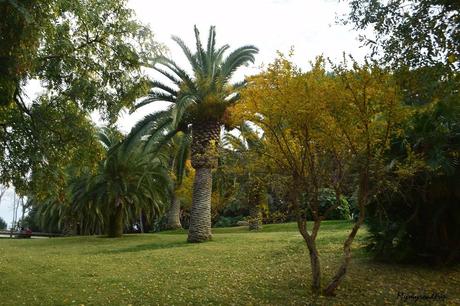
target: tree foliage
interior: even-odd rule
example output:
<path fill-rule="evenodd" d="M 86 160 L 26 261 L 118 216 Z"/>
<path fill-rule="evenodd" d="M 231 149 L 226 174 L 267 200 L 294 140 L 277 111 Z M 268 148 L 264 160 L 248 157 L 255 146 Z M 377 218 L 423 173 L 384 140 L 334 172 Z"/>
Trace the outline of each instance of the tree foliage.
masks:
<path fill-rule="evenodd" d="M 339 65 L 333 65 L 333 73 L 328 73 L 325 68 L 325 62 L 320 58 L 313 64 L 311 70 L 303 72 L 281 55 L 267 70 L 249 80 L 250 84 L 242 93 L 243 103 L 235 107 L 234 113 L 243 119 L 251 121 L 263 129 L 266 142 L 264 156 L 272 171 L 283 175 L 289 180 L 291 196 L 290 200 L 297 214 L 298 227 L 309 248 L 313 277 L 312 287 L 315 292 L 319 292 L 321 272 L 319 256 L 315 241 L 322 221 L 332 211 L 341 205 L 342 194 L 349 191 L 346 186 L 355 186 L 358 196 L 359 217 L 348 237 L 344 242 L 344 258 L 336 274 L 324 290 L 325 294 L 333 294 L 345 275 L 351 256 L 351 243 L 364 220 L 365 210 L 372 196 L 384 188 L 386 170 L 383 156 L 390 147 L 391 136 L 401 134 L 400 123 L 409 115 L 402 105 L 397 85 L 391 73 L 373 64 L 367 63 L 361 66 L 352 61 L 351 66 L 344 62 Z M 324 210 L 320 208 L 321 192 L 325 187 L 335 191 L 337 203 Z M 313 226 L 307 231 L 306 212 L 312 214 Z"/>
<path fill-rule="evenodd" d="M 66 163 L 66 159 L 78 152 L 77 148 L 92 147 L 88 140 L 91 136 L 86 118 L 91 111 L 101 110 L 104 118 L 114 122 L 121 108 L 130 106 L 136 98 L 146 94 L 147 80 L 140 68 L 149 59 L 158 53 L 161 47 L 153 41 L 151 30 L 136 21 L 132 10 L 128 9 L 124 0 L 102 1 L 98 0 L 76 1 L 61 0 L 29 1 L 8 0 L 0 2 L 0 12 L 3 17 L 0 23 L 1 34 L 0 39 L 0 100 L 1 181 L 6 184 L 15 184 L 20 191 L 27 188 L 30 172 L 35 172 L 49 164 L 57 163 L 56 171 Z M 38 98 L 30 100 L 27 85 L 33 80 L 38 80 L 43 91 Z"/>
<path fill-rule="evenodd" d="M 157 58 L 152 67 L 166 78 L 171 84 L 166 84 L 156 81 L 151 82 L 151 91 L 147 98 L 137 104 L 136 108 L 158 101 L 172 102 L 172 106 L 168 110 L 147 116 L 133 128 L 130 138 L 134 141 L 144 135 L 148 135 L 147 147 L 154 143 L 166 144 L 177 132 L 192 133 L 191 152 L 191 162 L 196 171 L 193 191 L 192 206 L 188 242 L 201 242 L 211 238 L 211 207 L 212 179 L 211 170 L 216 166 L 218 154 L 217 150 L 221 125 L 226 123 L 226 110 L 239 99 L 239 91 L 244 83 L 231 84 L 230 80 L 235 71 L 243 65 L 254 61 L 258 49 L 251 45 L 237 48 L 225 57 L 225 53 L 229 48 L 229 44 L 216 48 L 216 34 L 215 27 L 210 27 L 206 46 L 202 44 L 199 31 L 195 25 L 196 52 L 192 52 L 180 38 L 173 36 L 173 40 L 180 46 L 190 65 L 193 74 L 189 74 L 186 70 L 180 67 L 171 59 L 162 56 Z"/>
<path fill-rule="evenodd" d="M 124 225 L 144 214 L 150 220 L 164 210 L 165 203 L 169 197 L 169 178 L 162 161 L 153 155 L 141 150 L 127 151 L 123 145 L 123 137 L 118 131 L 111 129 L 106 129 L 98 136 L 105 149 L 105 157 L 99 164 L 95 172 L 85 172 L 70 184 L 72 202 L 75 209 L 81 211 L 92 211 L 94 215 L 101 215 L 104 219 L 100 220 L 107 225 L 107 233 L 111 236 L 120 236 L 123 232 Z"/>
<path fill-rule="evenodd" d="M 454 262 L 459 255 L 458 245 L 459 235 L 457 229 L 460 220 L 452 216 L 458 215 L 458 196 L 455 192 L 455 185 L 458 180 L 459 166 L 458 148 L 459 94 L 460 81 L 458 72 L 460 67 L 460 6 L 457 1 L 415 0 L 411 1 L 350 1 L 351 12 L 348 19 L 359 29 L 371 28 L 376 39 L 367 41 L 373 48 L 375 58 L 379 58 L 382 65 L 390 65 L 394 68 L 405 104 L 418 106 L 413 115 L 404 128 L 405 134 L 392 139 L 392 151 L 387 155 L 389 169 L 398 164 L 401 168 L 394 173 L 400 181 L 399 187 L 380 195 L 375 201 L 368 223 L 372 233 L 369 246 L 377 257 L 381 259 L 403 262 L 422 261 L 432 263 L 443 263 Z"/>
<path fill-rule="evenodd" d="M 53 192 L 40 197 L 36 194 L 31 194 L 29 198 L 29 206 L 34 208 L 41 227 L 50 230 L 59 230 L 66 233 L 95 234 L 107 233 L 111 236 L 118 236 L 122 234 L 125 227 L 135 223 L 141 217 L 151 222 L 156 217 L 163 213 L 165 205 L 170 197 L 170 182 L 167 171 L 167 167 L 159 157 L 142 150 L 127 150 L 123 142 L 124 136 L 113 128 L 105 128 L 97 133 L 97 141 L 102 147 L 102 152 L 100 159 L 93 167 L 81 165 L 77 163 L 66 168 L 62 179 L 60 193 Z"/>
<path fill-rule="evenodd" d="M 358 29 L 372 29 L 373 37 L 363 37 L 365 44 L 372 46 L 373 54 L 377 57 L 382 57 L 382 63 L 389 63 L 397 66 L 404 65 L 412 68 L 421 67 L 431 67 L 440 65 L 456 71 L 460 68 L 460 51 L 458 47 L 460 43 L 460 4 L 455 0 L 394 0 L 390 1 L 372 0 L 354 0 L 349 2 L 351 10 L 345 22 L 350 22 Z"/>

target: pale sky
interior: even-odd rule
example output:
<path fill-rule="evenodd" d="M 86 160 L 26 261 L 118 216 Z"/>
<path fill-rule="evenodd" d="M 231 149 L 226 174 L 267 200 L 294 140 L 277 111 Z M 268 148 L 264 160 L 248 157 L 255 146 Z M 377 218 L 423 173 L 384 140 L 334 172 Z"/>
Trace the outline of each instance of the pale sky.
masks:
<path fill-rule="evenodd" d="M 134 9 L 140 21 L 149 25 L 155 34 L 157 40 L 169 48 L 169 56 L 173 57 L 178 64 L 186 65 L 186 60 L 180 50 L 170 38 L 172 34 L 178 36 L 194 51 L 194 38 L 193 25 L 197 25 L 201 33 L 202 41 L 206 41 L 209 27 L 215 25 L 217 34 L 216 39 L 218 47 L 226 43 L 230 45 L 230 51 L 243 45 L 250 44 L 257 46 L 260 50 L 255 64 L 240 70 L 235 76 L 235 80 L 242 80 L 244 76 L 258 73 L 261 65 L 270 63 L 276 56 L 277 50 L 287 54 L 292 46 L 295 50 L 294 63 L 307 70 L 310 61 L 314 60 L 316 56 L 323 55 L 337 61 L 341 59 L 343 52 L 351 54 L 359 61 L 363 59 L 368 50 L 360 47 L 360 43 L 357 39 L 358 34 L 349 27 L 336 24 L 336 17 L 342 15 L 347 12 L 348 7 L 346 1 L 328 0 L 173 0 L 161 1 L 139 0 L 129 0 L 129 6 Z M 118 125 L 124 132 L 128 132 L 133 125 L 141 118 L 148 113 L 164 106 L 160 104 L 155 107 L 146 107 L 129 116 L 126 112 L 121 115 Z M 9 195 L 0 202 L 0 216 L 10 224 L 12 217 L 12 194 L 10 190 Z M 96 121 L 98 116 L 92 116 Z M 36 94 L 32 91 L 30 95 Z"/>

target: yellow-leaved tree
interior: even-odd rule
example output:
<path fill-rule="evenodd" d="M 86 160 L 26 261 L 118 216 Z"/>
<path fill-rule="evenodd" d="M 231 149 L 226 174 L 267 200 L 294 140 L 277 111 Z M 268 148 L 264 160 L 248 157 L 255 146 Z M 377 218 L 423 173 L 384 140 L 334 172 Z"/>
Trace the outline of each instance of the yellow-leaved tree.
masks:
<path fill-rule="evenodd" d="M 297 216 L 298 228 L 309 250 L 312 275 L 312 290 L 316 293 L 322 292 L 326 295 L 332 295 L 346 274 L 351 257 L 351 245 L 365 217 L 365 208 L 371 196 L 379 191 L 385 181 L 384 153 L 389 149 L 389 141 L 392 135 L 400 132 L 399 125 L 407 113 L 401 105 L 397 87 L 390 72 L 368 63 L 361 66 L 352 61 L 350 69 L 345 61 L 339 65 L 334 65 L 331 72 L 326 71 L 324 59 L 319 57 L 308 72 L 303 72 L 287 58 L 281 54 L 265 71 L 249 80 L 249 85 L 242 93 L 242 102 L 232 109 L 233 120 L 245 120 L 257 125 L 264 131 L 265 145 L 263 158 L 269 168 L 275 173 L 281 174 L 290 181 L 290 202 Z M 321 277 L 320 258 L 316 243 L 317 236 L 321 223 L 327 215 L 338 207 L 346 186 L 354 186 L 358 196 L 357 204 L 359 211 L 359 215 L 343 245 L 343 260 L 336 273 L 325 288 L 321 291 Z M 325 187 L 335 190 L 337 203 L 320 212 L 320 193 Z M 313 226 L 307 227 L 307 215 L 311 216 Z"/>

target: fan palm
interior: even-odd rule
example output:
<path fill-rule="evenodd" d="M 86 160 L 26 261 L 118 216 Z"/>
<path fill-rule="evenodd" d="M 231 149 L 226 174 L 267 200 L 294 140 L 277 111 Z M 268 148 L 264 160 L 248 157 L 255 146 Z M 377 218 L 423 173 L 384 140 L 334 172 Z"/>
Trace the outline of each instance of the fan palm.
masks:
<path fill-rule="evenodd" d="M 160 213 L 169 194 L 169 178 L 162 161 L 158 157 L 139 150 L 126 150 L 120 134 L 116 131 L 109 129 L 104 129 L 98 135 L 106 151 L 106 158 L 100 163 L 96 173 L 88 172 L 72 183 L 72 200 L 77 210 L 91 209 L 102 213 L 106 227 L 106 232 L 109 237 L 118 237 L 122 235 L 124 224 L 143 213 L 148 217 Z"/>
<path fill-rule="evenodd" d="M 180 131 L 186 132 L 190 131 L 192 135 L 191 152 L 191 162 L 196 171 L 193 189 L 193 195 L 188 238 L 188 242 L 201 242 L 211 238 L 211 209 L 212 169 L 217 165 L 217 147 L 219 140 L 221 126 L 226 123 L 226 110 L 239 99 L 238 91 L 245 83 L 230 84 L 231 77 L 239 67 L 255 60 L 255 55 L 259 50 L 251 45 L 238 48 L 225 57 L 225 53 L 229 48 L 228 44 L 216 49 L 216 36 L 215 27 L 210 27 L 208 39 L 206 48 L 202 45 L 198 30 L 195 25 L 196 52 L 192 52 L 180 38 L 173 36 L 172 38 L 180 47 L 190 63 L 193 73 L 189 74 L 172 60 L 165 57 L 157 58 L 152 68 L 168 79 L 171 85 L 156 81 L 151 82 L 152 90 L 148 97 L 136 105 L 136 108 L 158 101 L 164 101 L 173 103 L 169 110 L 148 115 L 133 128 L 131 138 L 142 135 L 150 135 L 146 144 L 147 148 L 153 143 L 165 143 Z"/>

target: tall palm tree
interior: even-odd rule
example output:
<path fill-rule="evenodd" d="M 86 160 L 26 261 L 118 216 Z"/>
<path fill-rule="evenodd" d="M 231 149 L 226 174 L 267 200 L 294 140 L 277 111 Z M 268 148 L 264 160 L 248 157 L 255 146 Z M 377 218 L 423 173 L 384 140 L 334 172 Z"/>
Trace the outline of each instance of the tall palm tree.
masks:
<path fill-rule="evenodd" d="M 241 66 L 254 61 L 258 49 L 251 45 L 238 48 L 225 57 L 225 53 L 229 48 L 228 44 L 216 49 L 216 36 L 215 27 L 210 27 L 208 39 L 206 48 L 202 45 L 198 30 L 195 25 L 196 50 L 194 54 L 178 36 L 171 37 L 181 48 L 191 66 L 193 75 L 180 67 L 171 59 L 164 57 L 156 58 L 153 68 L 171 82 L 171 86 L 158 81 L 151 82 L 152 90 L 148 97 L 136 105 L 136 108 L 158 101 L 172 102 L 172 106 L 166 111 L 155 113 L 147 116 L 132 129 L 132 138 L 137 138 L 133 135 L 149 135 L 149 140 L 145 143 L 148 148 L 150 143 L 166 142 L 177 132 L 190 130 L 192 135 L 191 152 L 191 162 L 196 171 L 193 188 L 193 195 L 188 238 L 188 242 L 202 242 L 211 238 L 211 213 L 212 169 L 216 167 L 217 161 L 217 148 L 219 140 L 221 126 L 226 123 L 226 110 L 239 99 L 238 90 L 245 85 L 245 82 L 230 84 L 230 80 L 234 72 Z"/>
<path fill-rule="evenodd" d="M 72 184 L 72 200 L 77 210 L 91 209 L 102 212 L 108 237 L 118 237 L 122 235 L 124 226 L 129 220 L 133 220 L 142 213 L 149 217 L 162 211 L 165 201 L 169 195 L 169 178 L 164 164 L 158 157 L 138 149 L 126 150 L 122 137 L 118 132 L 111 129 L 104 129 L 99 134 L 99 138 L 106 151 L 106 157 L 99 165 L 95 173 L 87 172 Z"/>

